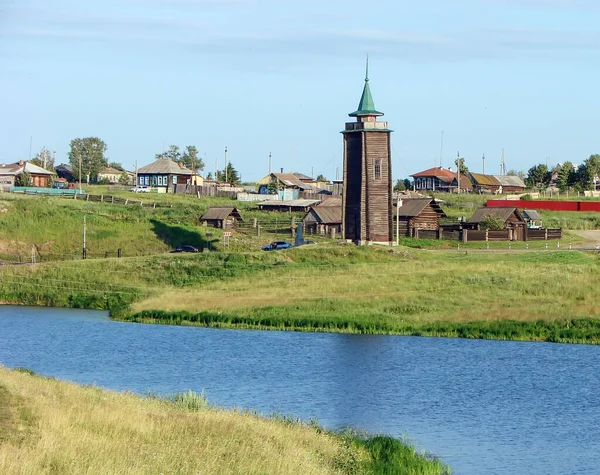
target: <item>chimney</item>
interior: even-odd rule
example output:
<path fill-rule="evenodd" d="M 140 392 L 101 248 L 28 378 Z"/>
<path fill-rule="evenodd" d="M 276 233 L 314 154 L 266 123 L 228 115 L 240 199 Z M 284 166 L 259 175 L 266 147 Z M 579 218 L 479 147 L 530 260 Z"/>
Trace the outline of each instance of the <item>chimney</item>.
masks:
<path fill-rule="evenodd" d="M 24 165 L 24 161 L 22 160 L 20 160 L 19 163 L 20 166 L 23 166 Z"/>

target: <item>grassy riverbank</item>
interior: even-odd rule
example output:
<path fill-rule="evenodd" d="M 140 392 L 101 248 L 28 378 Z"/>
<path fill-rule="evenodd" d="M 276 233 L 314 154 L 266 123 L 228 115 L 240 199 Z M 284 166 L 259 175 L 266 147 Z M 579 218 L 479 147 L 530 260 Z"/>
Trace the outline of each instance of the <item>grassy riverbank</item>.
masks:
<path fill-rule="evenodd" d="M 0 366 L 0 473 L 9 475 L 27 473 L 45 474 L 116 473 L 139 474 L 174 473 L 219 474 L 383 474 L 391 473 L 426 474 L 447 473 L 441 463 L 427 459 L 408 445 L 388 437 L 363 437 L 330 433 L 313 424 L 304 424 L 281 416 L 266 418 L 254 414 L 211 407 L 200 394 L 188 393 L 170 398 L 139 397 L 132 394 L 107 391 L 94 387 L 83 387 L 49 378 L 38 377 L 25 371 L 10 371 Z"/>
<path fill-rule="evenodd" d="M 109 309 L 114 317 L 133 321 L 240 328 L 253 328 L 440 336 L 587 343 L 600 343 L 600 324 L 596 286 L 600 272 L 600 260 L 597 254 L 576 251 L 480 252 L 445 252 L 381 247 L 359 248 L 351 245 L 319 244 L 277 253 L 215 253 L 195 255 L 164 255 L 140 258 L 79 261 L 0 268 L 0 300 L 24 304 Z"/>

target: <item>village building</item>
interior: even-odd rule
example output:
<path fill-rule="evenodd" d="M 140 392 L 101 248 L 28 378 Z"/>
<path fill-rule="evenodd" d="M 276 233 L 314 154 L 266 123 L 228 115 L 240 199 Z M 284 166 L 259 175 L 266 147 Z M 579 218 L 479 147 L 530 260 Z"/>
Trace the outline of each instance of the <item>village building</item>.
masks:
<path fill-rule="evenodd" d="M 342 200 L 339 198 L 330 198 L 317 205 L 311 207 L 303 219 L 304 232 L 307 234 L 316 234 L 339 235 L 342 231 Z"/>
<path fill-rule="evenodd" d="M 188 185 L 192 183 L 192 178 L 193 172 L 190 170 L 169 159 L 161 158 L 137 170 L 138 186 L 143 187 L 150 187 L 155 189 L 160 193 L 167 193 L 171 187 L 179 184 Z"/>
<path fill-rule="evenodd" d="M 115 184 L 119 183 L 120 178 L 124 171 L 108 166 L 107 166 L 100 169 L 97 175 L 97 182 L 107 182 L 111 184 Z"/>
<path fill-rule="evenodd" d="M 204 226 L 211 226 L 216 228 L 229 229 L 234 228 L 238 222 L 243 222 L 243 219 L 240 214 L 238 209 L 235 207 L 219 207 L 215 206 L 213 207 L 209 207 L 204 215 L 199 219 Z"/>
<path fill-rule="evenodd" d="M 506 175 L 487 175 L 475 173 L 470 173 L 471 180 L 473 185 L 473 191 L 477 193 L 493 193 L 497 194 L 508 193 L 521 192 L 525 190 L 526 186 L 522 179 L 518 176 Z"/>
<path fill-rule="evenodd" d="M 420 230 L 437 231 L 440 227 L 440 218 L 447 217 L 435 199 L 431 198 L 412 198 L 401 200 L 401 204 L 400 208 L 396 210 L 398 217 L 399 235 L 403 236 L 418 237 L 415 231 Z M 393 205 L 397 207 L 397 202 Z"/>
<path fill-rule="evenodd" d="M 50 186 L 51 180 L 56 174 L 43 168 L 26 161 L 22 160 L 12 164 L 0 165 L 0 184 L 2 187 L 21 186 L 29 186 L 46 188 Z M 24 175 L 28 175 L 30 179 L 30 183 L 24 183 Z"/>
<path fill-rule="evenodd" d="M 523 216 L 527 223 L 527 227 L 531 229 L 538 229 L 543 227 L 543 221 L 541 216 L 538 211 L 534 210 L 529 210 L 525 209 L 523 212 Z"/>
<path fill-rule="evenodd" d="M 391 132 L 386 121 L 376 121 L 383 113 L 375 109 L 374 102 L 370 91 L 367 61 L 367 68 L 364 87 L 357 110 L 348 115 L 356 119 L 356 122 L 347 122 L 342 132 L 344 144 L 344 174 L 342 226 L 344 238 L 360 245 L 376 243 L 391 245 L 393 243 L 391 158 L 390 137 Z"/>
<path fill-rule="evenodd" d="M 300 178 L 298 175 L 307 178 L 313 179 L 302 174 L 286 173 L 280 172 L 282 173 L 270 173 L 257 182 L 260 194 L 270 194 L 269 190 L 273 191 L 276 190 L 281 200 L 292 200 L 299 199 L 301 192 L 309 190 L 316 190 L 315 186 L 313 186 L 312 181 L 309 183 Z"/>
<path fill-rule="evenodd" d="M 75 179 L 73 175 L 73 170 L 71 166 L 67 164 L 61 163 L 61 164 L 55 167 L 55 169 L 57 176 L 65 181 L 70 183 L 75 181 Z"/>
<path fill-rule="evenodd" d="M 504 225 L 504 229 L 524 227 L 526 224 L 526 219 L 517 207 L 499 207 L 487 208 L 478 208 L 473 215 L 464 225 L 465 228 L 475 229 L 480 230 L 487 219 L 494 218 L 501 221 Z"/>
<path fill-rule="evenodd" d="M 456 192 L 460 186 L 461 192 L 468 192 L 473 190 L 471 180 L 465 174 L 460 174 L 460 184 L 457 172 L 441 167 L 435 167 L 410 175 L 414 181 L 414 191 L 423 191 Z"/>

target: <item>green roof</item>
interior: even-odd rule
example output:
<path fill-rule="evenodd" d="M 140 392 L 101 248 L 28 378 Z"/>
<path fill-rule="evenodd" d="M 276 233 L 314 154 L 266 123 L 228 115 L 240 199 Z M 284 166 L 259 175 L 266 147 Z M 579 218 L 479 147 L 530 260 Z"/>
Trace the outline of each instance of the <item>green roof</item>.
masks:
<path fill-rule="evenodd" d="M 349 114 L 350 117 L 367 116 L 381 116 L 384 114 L 375 109 L 374 103 L 370 89 L 369 85 L 368 70 L 368 57 L 367 59 L 366 72 L 365 83 L 359 105 L 357 110 Z"/>

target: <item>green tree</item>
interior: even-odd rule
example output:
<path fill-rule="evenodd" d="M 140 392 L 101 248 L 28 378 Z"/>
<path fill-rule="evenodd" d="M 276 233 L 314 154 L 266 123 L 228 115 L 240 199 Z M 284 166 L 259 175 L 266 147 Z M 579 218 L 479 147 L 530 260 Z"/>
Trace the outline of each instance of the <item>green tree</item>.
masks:
<path fill-rule="evenodd" d="M 118 182 L 122 185 L 128 185 L 129 183 L 129 176 L 127 172 L 123 171 L 120 176 Z"/>
<path fill-rule="evenodd" d="M 403 181 L 404 185 L 406 190 L 410 190 L 412 186 L 412 185 L 411 181 L 407 178 L 406 177 Z"/>
<path fill-rule="evenodd" d="M 203 170 L 205 165 L 202 159 L 198 157 L 198 151 L 196 147 L 192 145 L 188 145 L 185 150 L 181 156 L 181 161 L 185 166 L 187 168 L 198 172 Z"/>
<path fill-rule="evenodd" d="M 226 170 L 220 171 L 218 172 L 217 177 L 218 181 L 230 183 L 232 185 L 239 185 L 240 179 L 238 171 L 232 166 L 231 161 L 227 165 Z"/>
<path fill-rule="evenodd" d="M 406 187 L 404 183 L 404 180 L 398 179 L 397 180 L 393 188 L 393 191 L 397 192 L 406 190 Z"/>
<path fill-rule="evenodd" d="M 488 215 L 482 219 L 481 224 L 481 228 L 484 230 L 503 230 L 505 227 L 505 222 L 501 218 L 492 215 Z"/>
<path fill-rule="evenodd" d="M 458 171 L 463 175 L 467 175 L 469 174 L 469 170 L 465 163 L 465 159 L 463 158 L 458 157 L 454 162 L 456 166 Z"/>
<path fill-rule="evenodd" d="M 548 170 L 548 167 L 544 164 L 540 164 L 532 167 L 528 170 L 526 179 L 525 181 L 528 186 L 532 188 L 536 187 L 541 189 L 546 187 L 549 183 L 551 179 L 551 174 Z"/>
<path fill-rule="evenodd" d="M 276 178 L 272 177 L 268 185 L 267 190 L 269 194 L 277 194 L 279 190 L 278 182 Z"/>
<path fill-rule="evenodd" d="M 317 182 L 329 182 L 329 181 L 323 174 L 319 174 L 316 179 Z"/>
<path fill-rule="evenodd" d="M 34 156 L 30 163 L 46 169 L 46 170 L 54 172 L 54 155 L 46 147 L 42 147 L 41 151 Z"/>
<path fill-rule="evenodd" d="M 79 165 L 81 162 L 81 176 L 83 182 L 88 175 L 90 179 L 95 179 L 100 169 L 107 165 L 107 160 L 104 155 L 107 148 L 105 143 L 100 139 L 96 137 L 90 137 L 86 138 L 81 138 L 73 139 L 70 144 L 69 160 L 73 170 L 73 175 L 77 181 L 79 178 Z"/>
<path fill-rule="evenodd" d="M 587 172 L 588 184 L 588 189 L 592 189 L 597 182 L 597 180 L 600 176 L 600 154 L 592 154 L 588 159 L 584 161 L 583 165 L 584 165 Z"/>
<path fill-rule="evenodd" d="M 206 180 L 213 180 L 213 177 L 212 172 L 209 172 L 206 177 Z"/>
<path fill-rule="evenodd" d="M 124 171 L 124 169 L 121 163 L 117 162 L 110 162 L 108 165 L 108 166 L 117 170 Z"/>
<path fill-rule="evenodd" d="M 182 156 L 179 147 L 176 145 L 170 145 L 168 150 L 161 153 L 155 155 L 157 159 L 169 159 L 176 162 L 180 162 Z"/>
<path fill-rule="evenodd" d="M 562 164 L 557 165 L 554 169 L 552 173 L 556 173 L 556 183 L 558 188 L 562 191 L 566 191 L 569 187 L 573 185 L 574 173 L 575 169 L 573 164 L 569 161 L 567 161 Z"/>
<path fill-rule="evenodd" d="M 32 179 L 30 174 L 26 172 L 24 172 L 17 176 L 16 175 L 15 182 L 16 186 L 27 187 L 29 187 L 33 185 Z"/>

